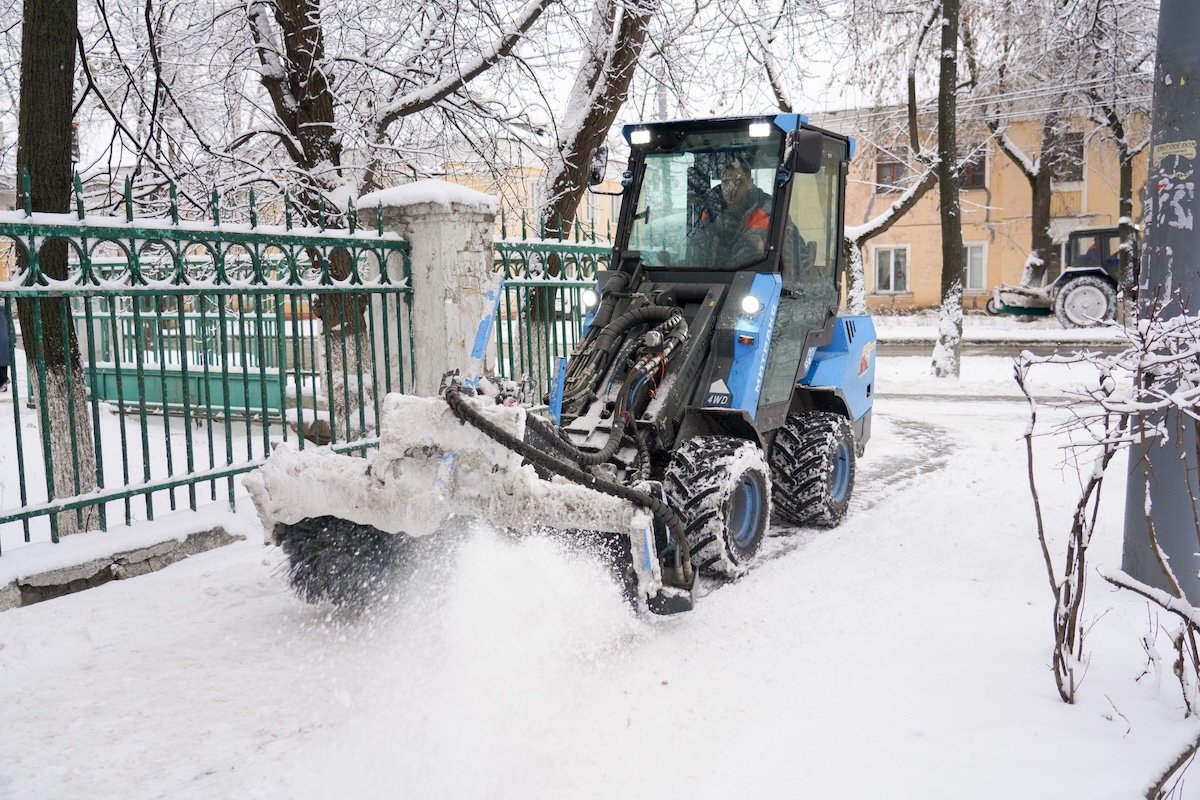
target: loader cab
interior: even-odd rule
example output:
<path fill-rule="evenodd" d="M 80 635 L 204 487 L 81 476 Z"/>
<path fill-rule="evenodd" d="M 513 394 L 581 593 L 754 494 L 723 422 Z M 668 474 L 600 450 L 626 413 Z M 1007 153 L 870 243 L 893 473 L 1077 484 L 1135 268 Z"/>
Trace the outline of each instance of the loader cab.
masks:
<path fill-rule="evenodd" d="M 809 354 L 830 341 L 839 300 L 843 262 L 842 237 L 845 175 L 852 148 L 850 139 L 807 125 L 799 114 L 625 126 L 623 133 L 630 145 L 630 159 L 617 237 L 615 263 L 637 260 L 645 280 L 668 283 L 728 285 L 731 294 L 760 294 L 761 335 L 747 337 L 744 330 L 750 321 L 731 311 L 724 320 L 731 342 L 753 341 L 765 351 L 765 363 L 755 398 L 728 398 L 732 408 L 740 406 L 753 416 L 760 431 L 782 423 Z M 719 356 L 713 363 L 717 372 L 734 368 Z M 764 280 L 754 276 L 769 276 L 774 288 L 764 291 Z M 710 405 L 709 398 L 699 397 L 696 405 Z M 730 345 L 734 361 L 741 349 Z"/>

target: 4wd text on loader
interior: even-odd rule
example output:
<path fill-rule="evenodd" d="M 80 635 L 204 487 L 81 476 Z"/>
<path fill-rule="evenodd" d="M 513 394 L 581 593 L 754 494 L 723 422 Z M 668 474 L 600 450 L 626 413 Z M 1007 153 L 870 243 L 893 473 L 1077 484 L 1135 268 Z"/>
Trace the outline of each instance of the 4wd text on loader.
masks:
<path fill-rule="evenodd" d="M 843 520 L 853 490 L 856 462 L 870 436 L 875 354 L 874 328 L 869 317 L 837 315 L 844 260 L 842 241 L 845 181 L 853 140 L 808 125 L 799 114 L 632 125 L 623 130 L 631 148 L 611 269 L 600 275 L 591 316 L 561 380 L 545 398 L 545 414 L 530 408 L 513 381 L 477 377 L 448 379 L 439 398 L 388 395 L 382 413 L 379 449 L 372 461 L 280 444 L 263 467 L 245 479 L 271 540 L 286 549 L 292 585 L 306 600 L 356 604 L 393 580 L 388 564 L 410 538 L 433 534 L 449 516 L 466 515 L 516 529 L 546 526 L 607 541 L 631 601 L 658 614 L 692 609 L 698 572 L 728 580 L 748 570 L 767 532 L 772 514 L 783 524 L 831 527 Z"/>

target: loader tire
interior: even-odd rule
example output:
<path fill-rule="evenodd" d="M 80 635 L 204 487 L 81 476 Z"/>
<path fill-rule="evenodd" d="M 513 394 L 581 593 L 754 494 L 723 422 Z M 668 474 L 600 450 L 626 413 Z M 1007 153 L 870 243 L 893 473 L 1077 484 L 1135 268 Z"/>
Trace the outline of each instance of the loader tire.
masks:
<path fill-rule="evenodd" d="M 846 513 L 854 485 L 856 466 L 854 437 L 849 421 L 839 414 L 819 411 L 810 411 L 789 415 L 785 424 L 776 434 L 770 458 L 776 516 L 786 524 L 832 528 L 840 524 Z"/>
<path fill-rule="evenodd" d="M 1106 321 L 1114 319 L 1117 301 L 1115 287 L 1105 279 L 1094 275 L 1086 275 L 1071 280 L 1059 290 L 1054 302 L 1054 312 L 1061 325 L 1066 329 L 1097 326 Z"/>
<path fill-rule="evenodd" d="M 770 518 L 771 486 L 767 464 L 761 449 L 754 442 L 728 437 L 711 436 L 689 439 L 675 452 L 662 480 L 667 501 L 683 523 L 694 567 L 702 573 L 727 578 L 735 578 L 745 573 L 766 534 Z"/>

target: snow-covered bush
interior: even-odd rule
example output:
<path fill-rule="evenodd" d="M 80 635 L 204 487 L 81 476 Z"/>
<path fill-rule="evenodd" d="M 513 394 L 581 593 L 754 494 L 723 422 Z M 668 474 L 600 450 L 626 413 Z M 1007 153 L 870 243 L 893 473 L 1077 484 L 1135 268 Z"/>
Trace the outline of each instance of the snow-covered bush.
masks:
<path fill-rule="evenodd" d="M 1141 319 L 1129 327 L 1108 323 L 1124 340 L 1124 349 L 1115 355 L 1084 351 L 1044 356 L 1024 352 L 1015 361 L 1015 378 L 1030 405 L 1030 422 L 1026 434 L 1030 488 L 1034 503 L 1038 536 L 1051 589 L 1055 597 L 1052 669 L 1063 702 L 1073 703 L 1088 660 L 1083 645 L 1085 630 L 1080 621 L 1088 574 L 1087 551 L 1096 523 L 1102 487 L 1112 458 L 1129 448 L 1131 469 L 1140 469 L 1145 492 L 1144 514 L 1148 541 L 1144 543 L 1161 573 L 1166 592 L 1115 568 L 1099 573 L 1109 583 L 1145 598 L 1179 623 L 1170 635 L 1176 655 L 1172 670 L 1179 682 L 1187 717 L 1200 713 L 1200 608 L 1191 605 L 1156 532 L 1150 489 L 1153 473 L 1148 449 L 1153 442 L 1183 441 L 1185 426 L 1200 423 L 1200 316 L 1191 314 L 1178 295 L 1163 301 L 1156 299 Z M 1099 372 L 1097 385 L 1065 393 L 1069 419 L 1054 432 L 1068 436 L 1069 458 L 1074 460 L 1083 479 L 1064 554 L 1053 553 L 1047 533 L 1034 475 L 1033 437 L 1036 432 L 1039 406 L 1029 387 L 1030 372 L 1040 364 L 1090 364 Z M 1147 793 L 1148 798 L 1166 797 L 1164 786 L 1190 762 L 1200 748 L 1199 736 L 1162 773 Z M 1194 516 L 1196 550 L 1200 552 L 1200 516 Z M 1193 507 L 1198 503 L 1190 480 L 1184 481 Z M 1148 637 L 1140 644 L 1155 659 Z"/>

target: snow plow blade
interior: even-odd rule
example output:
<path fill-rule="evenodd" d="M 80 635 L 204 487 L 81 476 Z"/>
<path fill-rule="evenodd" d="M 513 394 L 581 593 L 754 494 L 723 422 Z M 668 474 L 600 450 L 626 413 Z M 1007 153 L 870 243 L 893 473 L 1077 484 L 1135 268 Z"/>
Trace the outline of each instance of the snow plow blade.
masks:
<path fill-rule="evenodd" d="M 627 537 L 637 602 L 659 613 L 689 610 L 692 586 L 664 586 L 653 513 L 637 503 L 559 478 L 545 479 L 513 446 L 526 440 L 527 410 L 519 405 L 503 405 L 488 397 L 468 397 L 451 387 L 443 397 L 430 398 L 391 394 L 383 402 L 380 444 L 372 459 L 338 454 L 325 447 L 297 450 L 287 443 L 278 445 L 264 465 L 244 479 L 270 543 L 280 545 L 288 555 L 291 584 L 300 596 L 311 602 L 329 601 L 350 606 L 380 590 L 389 578 L 389 565 L 405 538 L 435 534 L 448 518 L 474 517 L 494 526 L 524 531 L 539 527 L 598 531 Z M 475 416 L 510 439 L 505 445 L 463 418 Z"/>
<path fill-rule="evenodd" d="M 986 303 L 987 312 L 994 315 L 1035 316 L 1049 316 L 1052 311 L 1052 302 L 1047 288 L 1032 288 L 1002 284 L 998 284 L 993 291 L 993 295 Z"/>

